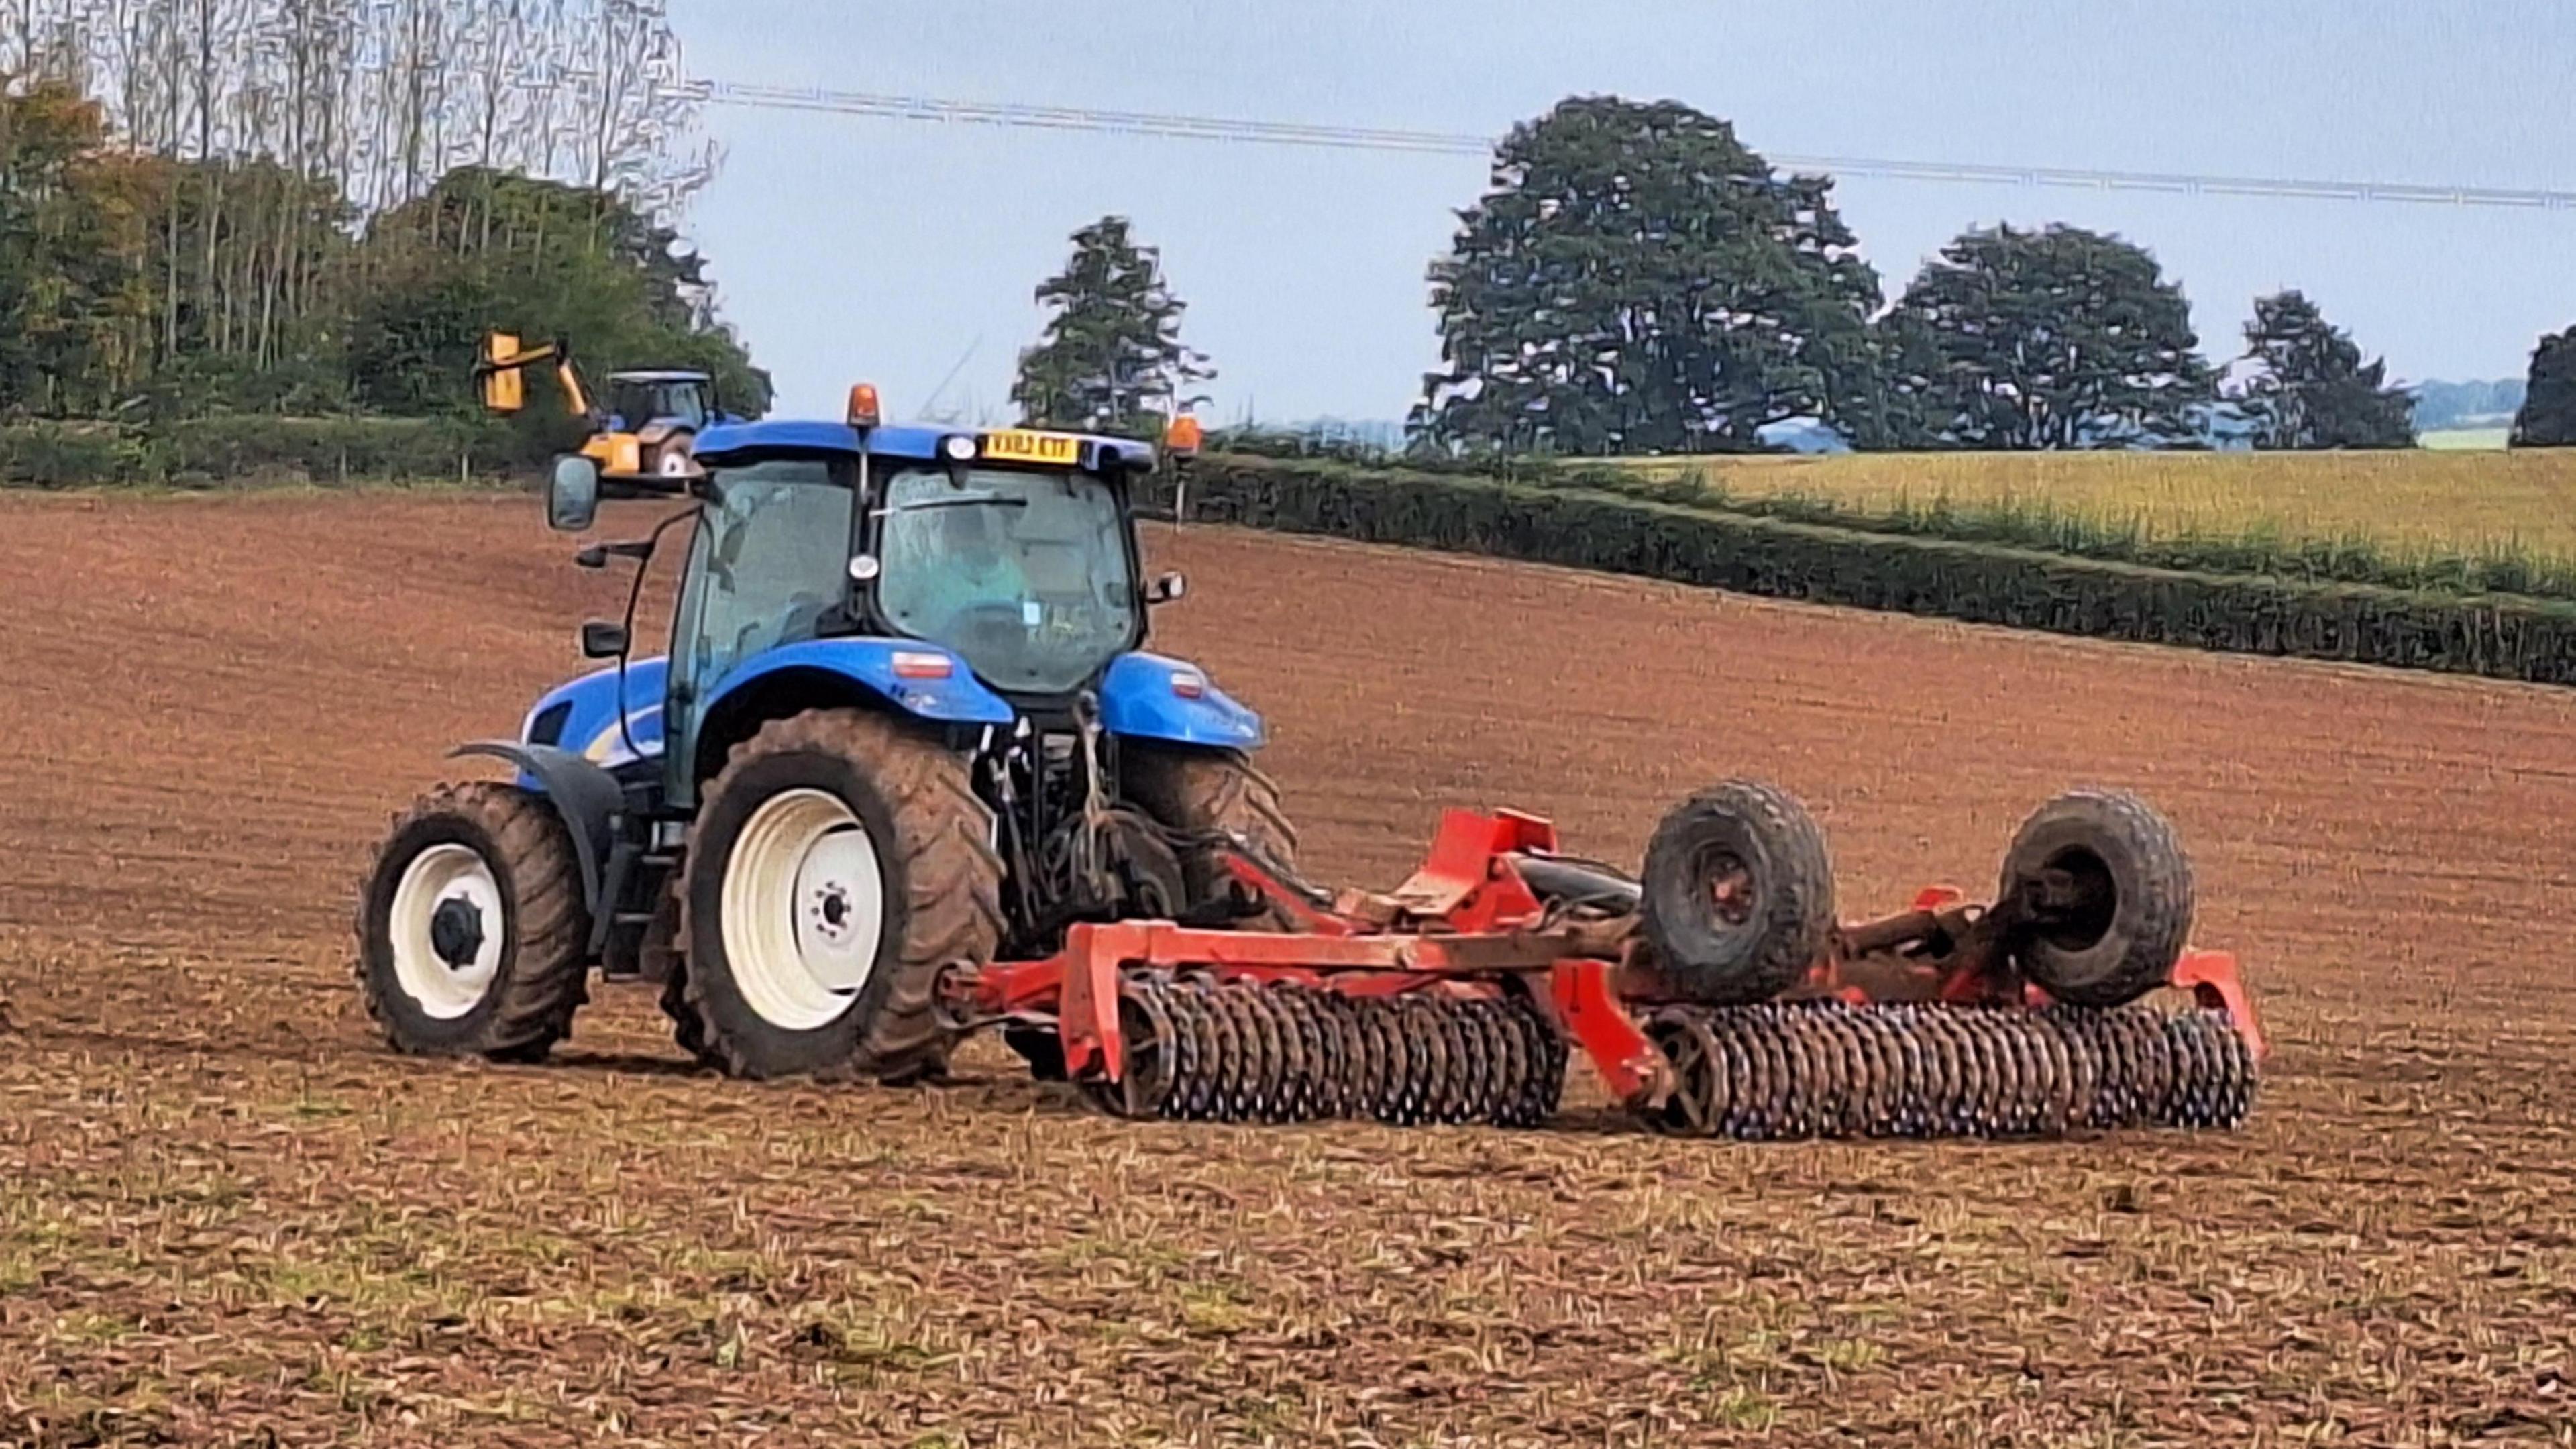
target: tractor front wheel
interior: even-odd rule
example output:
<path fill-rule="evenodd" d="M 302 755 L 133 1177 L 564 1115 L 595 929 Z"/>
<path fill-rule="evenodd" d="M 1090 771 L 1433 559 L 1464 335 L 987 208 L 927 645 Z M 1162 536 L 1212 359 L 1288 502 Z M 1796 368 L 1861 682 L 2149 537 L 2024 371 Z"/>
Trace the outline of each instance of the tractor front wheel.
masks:
<path fill-rule="evenodd" d="M 988 965 L 999 944 L 1001 864 L 991 845 L 991 815 L 972 793 L 967 760 L 916 728 L 884 715 L 825 709 L 774 721 L 738 747 L 706 790 L 688 844 L 681 893 L 679 980 L 666 995 L 682 1044 L 731 1075 L 749 1078 L 865 1075 L 905 1082 L 944 1071 L 950 1039 L 935 1017 L 934 992 L 943 967 Z"/>
<path fill-rule="evenodd" d="M 356 972 L 367 1008 L 397 1050 L 426 1055 L 475 1055 L 518 1061 L 541 1059 L 564 1036 L 586 995 L 585 946 L 589 923 L 572 841 L 550 805 L 526 791 L 494 781 L 438 786 L 396 818 L 362 891 L 356 926 L 359 950 Z"/>

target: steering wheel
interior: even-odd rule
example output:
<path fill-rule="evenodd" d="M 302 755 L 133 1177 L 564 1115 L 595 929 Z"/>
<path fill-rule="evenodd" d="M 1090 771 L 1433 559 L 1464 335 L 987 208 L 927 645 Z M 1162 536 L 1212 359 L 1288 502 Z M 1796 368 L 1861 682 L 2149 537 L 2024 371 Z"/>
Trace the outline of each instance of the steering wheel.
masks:
<path fill-rule="evenodd" d="M 801 636 L 792 634 L 800 620 L 815 624 L 832 607 L 834 601 L 825 596 L 801 591 L 790 597 L 781 607 L 765 631 L 759 622 L 747 622 L 738 630 L 734 643 L 734 658 L 738 660 L 751 652 L 755 643 L 769 647 L 814 636 L 810 628 Z"/>
<path fill-rule="evenodd" d="M 1011 649 L 1023 647 L 1027 642 L 1028 628 L 1021 605 L 1017 602 L 985 601 L 965 606 L 949 615 L 948 629 L 964 640 Z"/>

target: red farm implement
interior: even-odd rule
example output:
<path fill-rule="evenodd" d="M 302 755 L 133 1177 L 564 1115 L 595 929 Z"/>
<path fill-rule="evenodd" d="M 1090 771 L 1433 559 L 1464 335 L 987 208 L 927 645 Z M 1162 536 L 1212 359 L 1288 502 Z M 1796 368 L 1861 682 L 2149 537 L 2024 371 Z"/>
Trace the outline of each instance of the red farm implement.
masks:
<path fill-rule="evenodd" d="M 1517 813 L 1448 812 L 1422 868 L 1394 892 L 1322 894 L 1240 850 L 1227 855 L 1243 907 L 1289 929 L 1211 929 L 1152 920 L 1073 925 L 1058 955 L 951 974 L 942 995 L 963 1024 L 1006 1026 L 1043 1073 L 1072 1079 L 1120 1116 L 1264 1121 L 1341 1117 L 1530 1126 L 1555 1113 L 1569 1056 L 1579 1049 L 1617 1099 L 1661 1131 L 1752 1139 L 1879 1136 L 2040 1136 L 2133 1126 L 2234 1127 L 2248 1114 L 2265 1045 L 2231 955 L 2187 948 L 2191 876 L 2164 820 L 2128 795 L 2081 791 L 2052 801 L 2021 828 L 1992 904 L 1931 887 L 1902 914 L 1838 923 L 1821 833 L 1792 799 L 1766 786 L 1733 782 L 1699 794 L 1665 819 L 1636 878 L 1561 854 L 1549 823 Z M 2189 1002 L 2169 1012 L 2140 1000 L 2163 987 Z"/>

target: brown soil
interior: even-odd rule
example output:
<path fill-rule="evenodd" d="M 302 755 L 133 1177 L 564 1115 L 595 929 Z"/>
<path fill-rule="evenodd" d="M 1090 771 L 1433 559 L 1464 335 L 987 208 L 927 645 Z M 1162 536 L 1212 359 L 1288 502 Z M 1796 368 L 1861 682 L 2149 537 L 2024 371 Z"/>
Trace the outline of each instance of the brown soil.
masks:
<path fill-rule="evenodd" d="M 378 830 L 460 739 L 511 733 L 532 694 L 576 668 L 574 624 L 617 608 L 619 579 L 573 571 L 526 501 L 387 496 L 0 501 L 0 1001 L 0 1442 L 1637 1444 L 1859 1436 L 1957 1443 L 2576 1440 L 2576 1194 L 2567 1139 L 2576 1092 L 2576 996 L 2562 950 L 2576 802 L 2576 694 L 2104 645 L 1743 600 L 1647 583 L 1209 530 L 1151 540 L 1194 584 L 1159 636 L 1272 717 L 1277 771 L 1318 877 L 1392 884 L 1445 804 L 1518 805 L 1556 817 L 1572 849 L 1631 861 L 1665 805 L 1720 775 L 1763 775 L 1802 795 L 1829 829 L 1848 913 L 1887 907 L 1930 879 L 1986 888 L 2015 822 L 2049 793 L 2081 781 L 2139 788 L 2173 815 L 2198 862 L 2202 942 L 2242 952 L 2279 1045 L 2249 1129 L 2032 1146 L 1691 1144 L 1629 1132 L 1584 1085 L 1557 1131 L 1159 1126 L 1106 1121 L 981 1046 L 961 1063 L 984 1080 L 930 1091 L 737 1085 L 685 1073 L 647 990 L 599 992 L 551 1066 L 513 1069 L 400 1060 L 374 1040 L 349 979 L 351 890 Z"/>

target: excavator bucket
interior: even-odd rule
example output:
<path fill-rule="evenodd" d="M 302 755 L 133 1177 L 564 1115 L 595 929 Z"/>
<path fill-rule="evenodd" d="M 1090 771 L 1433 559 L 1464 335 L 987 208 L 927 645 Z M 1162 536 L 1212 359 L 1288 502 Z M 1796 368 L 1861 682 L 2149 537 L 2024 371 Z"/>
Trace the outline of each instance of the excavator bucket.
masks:
<path fill-rule="evenodd" d="M 485 367 L 478 370 L 482 405 L 489 411 L 500 414 L 514 414 L 523 408 L 525 401 L 524 383 L 519 367 L 506 364 L 519 355 L 519 340 L 516 336 L 496 331 L 487 338 Z"/>

